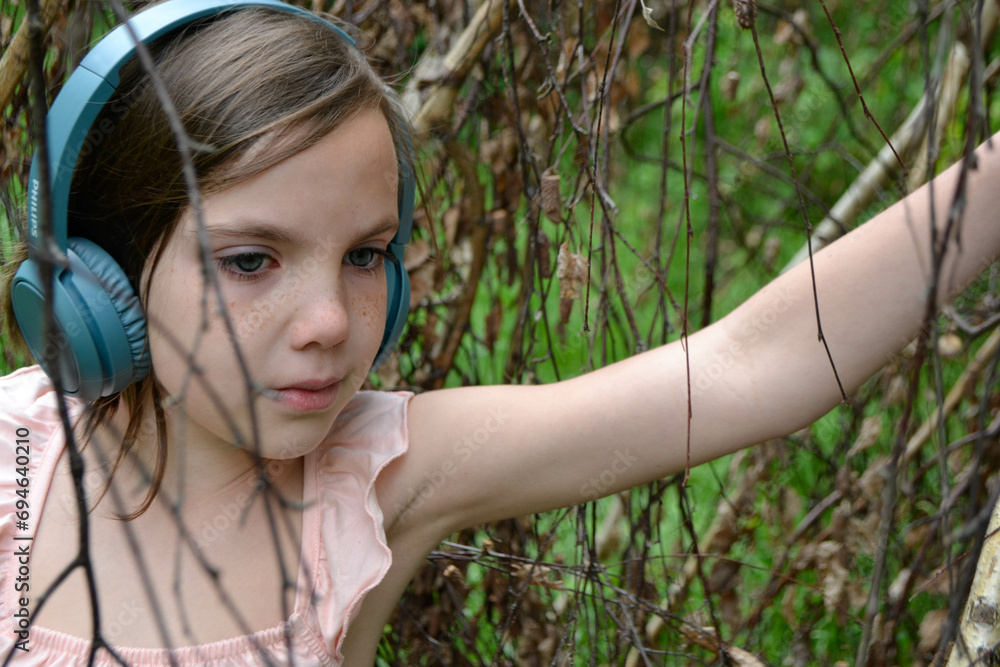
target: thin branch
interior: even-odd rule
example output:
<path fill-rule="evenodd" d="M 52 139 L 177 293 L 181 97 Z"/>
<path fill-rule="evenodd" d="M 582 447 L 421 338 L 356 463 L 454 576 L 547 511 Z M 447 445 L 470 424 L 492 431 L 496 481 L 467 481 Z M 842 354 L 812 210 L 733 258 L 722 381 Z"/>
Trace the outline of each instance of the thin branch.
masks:
<path fill-rule="evenodd" d="M 828 344 L 823 334 L 811 241 L 812 227 L 795 170 L 794 163 L 775 98 L 767 76 L 763 56 L 761 51 L 755 24 L 751 24 L 751 31 L 761 73 L 770 100 L 773 113 L 777 122 L 800 208 L 805 224 L 809 254 L 809 260 L 813 297 L 817 327 L 817 338 L 823 345 L 840 392 L 843 402 L 849 404 L 849 399 L 841 381 Z"/>

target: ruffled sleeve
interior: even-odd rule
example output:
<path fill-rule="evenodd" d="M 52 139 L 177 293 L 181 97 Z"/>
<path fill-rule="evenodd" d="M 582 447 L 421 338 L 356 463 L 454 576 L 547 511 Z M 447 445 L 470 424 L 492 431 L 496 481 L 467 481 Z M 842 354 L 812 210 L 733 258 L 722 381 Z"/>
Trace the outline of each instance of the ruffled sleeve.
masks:
<path fill-rule="evenodd" d="M 349 624 L 366 594 L 381 582 L 390 568 L 392 557 L 385 535 L 383 513 L 375 493 L 375 482 L 382 469 L 405 452 L 408 446 L 407 409 L 411 393 L 359 392 L 341 413 L 327 442 L 316 451 L 316 498 L 319 505 L 320 534 L 317 570 L 315 578 L 316 612 L 325 639 L 333 650 L 336 660 L 342 661 L 341 647 Z"/>

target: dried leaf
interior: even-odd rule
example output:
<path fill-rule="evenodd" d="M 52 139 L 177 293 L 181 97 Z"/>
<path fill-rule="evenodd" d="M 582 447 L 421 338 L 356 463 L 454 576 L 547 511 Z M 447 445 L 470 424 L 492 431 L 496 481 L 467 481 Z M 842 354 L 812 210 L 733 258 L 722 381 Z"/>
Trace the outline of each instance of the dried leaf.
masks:
<path fill-rule="evenodd" d="M 474 256 L 474 252 L 469 237 L 464 237 L 450 250 L 449 257 L 454 266 L 466 270 L 471 266 Z"/>
<path fill-rule="evenodd" d="M 550 140 L 551 130 L 546 116 L 542 115 L 532 115 L 527 119 L 526 139 L 531 154 L 536 155 L 544 155 L 547 149 Z"/>
<path fill-rule="evenodd" d="M 869 463 L 862 474 L 859 484 L 863 497 L 873 501 L 881 497 L 882 492 L 885 482 L 884 473 L 884 469 L 888 462 L 888 457 L 880 457 Z"/>
<path fill-rule="evenodd" d="M 455 245 L 460 218 L 460 210 L 458 206 L 451 206 L 445 212 L 442 217 L 442 221 L 445 229 L 445 238 L 447 247 L 451 247 Z"/>
<path fill-rule="evenodd" d="M 510 230 L 511 217 L 508 211 L 504 209 L 494 209 L 486 216 L 494 233 L 500 235 L 508 233 Z"/>
<path fill-rule="evenodd" d="M 902 568 L 899 572 L 896 577 L 890 585 L 888 591 L 890 601 L 894 604 L 900 600 L 907 589 L 912 573 L 911 568 Z"/>
<path fill-rule="evenodd" d="M 792 57 L 788 57 L 779 64 L 779 74 L 778 79 L 773 88 L 774 97 L 777 102 L 789 104 L 794 103 L 805 86 L 805 82 L 801 74 L 796 59 Z"/>
<path fill-rule="evenodd" d="M 412 240 L 406 247 L 403 259 L 403 264 L 407 271 L 412 271 L 425 263 L 430 258 L 430 249 L 428 243 L 422 239 Z"/>
<path fill-rule="evenodd" d="M 797 34 L 791 22 L 782 19 L 778 21 L 773 37 L 773 42 L 776 44 L 782 45 L 787 43 L 793 39 Z"/>
<path fill-rule="evenodd" d="M 734 667 L 765 667 L 765 663 L 749 652 L 743 649 L 733 646 L 729 646 L 724 650 Z"/>
<path fill-rule="evenodd" d="M 416 270 L 409 273 L 410 283 L 410 300 L 411 308 L 415 308 L 425 299 L 430 296 L 433 291 L 433 281 L 434 267 L 432 263 L 425 263 Z"/>
<path fill-rule="evenodd" d="M 790 43 L 798 45 L 804 43 L 804 36 L 811 36 L 812 32 L 808 14 L 805 10 L 800 8 L 792 16 L 792 21 L 783 20 L 779 20 L 772 40 L 777 44 L 783 44 Z"/>
<path fill-rule="evenodd" d="M 872 415 L 863 420 L 858 437 L 846 455 L 848 459 L 861 452 L 869 448 L 876 443 L 881 432 L 881 428 L 882 420 L 880 415 Z"/>
<path fill-rule="evenodd" d="M 771 133 L 771 117 L 763 116 L 754 124 L 754 135 L 757 140 L 759 146 L 763 147 Z"/>
<path fill-rule="evenodd" d="M 722 652 L 729 659 L 729 663 L 737 667 L 764 667 L 765 663 L 748 651 L 719 640 L 715 629 L 710 627 L 703 627 L 690 623 L 683 623 L 680 627 L 681 632 L 688 641 L 710 651 L 718 651 L 721 643 Z"/>
<path fill-rule="evenodd" d="M 892 377 L 883 395 L 882 406 L 887 407 L 894 405 L 900 405 L 904 403 L 908 394 L 909 388 L 907 379 L 901 375 L 897 374 Z"/>
<path fill-rule="evenodd" d="M 961 338 L 956 333 L 945 333 L 939 337 L 937 348 L 940 355 L 947 358 L 956 356 L 962 352 L 964 346 Z"/>
<path fill-rule="evenodd" d="M 652 9 L 648 7 L 643 0 L 640 0 L 642 8 L 643 17 L 648 25 L 658 30 L 663 31 L 663 28 L 659 26 L 653 18 L 652 13 Z"/>
<path fill-rule="evenodd" d="M 725 76 L 722 83 L 725 99 L 731 102 L 735 100 L 738 88 L 741 78 L 740 74 L 734 70 L 730 70 Z"/>
<path fill-rule="evenodd" d="M 562 205 L 560 189 L 560 175 L 553 165 L 544 171 L 541 178 L 541 192 L 542 208 L 548 218 L 556 223 L 562 220 Z"/>
<path fill-rule="evenodd" d="M 927 654 L 936 652 L 939 645 L 941 636 L 941 631 L 946 621 L 948 614 L 946 609 L 940 610 L 933 610 L 926 613 L 921 621 L 919 628 L 919 652 Z"/>
<path fill-rule="evenodd" d="M 547 565 L 535 563 L 513 563 L 510 568 L 510 572 L 512 576 L 522 581 L 526 581 L 533 585 L 554 589 L 560 589 L 564 586 L 562 580 L 553 580 L 548 577 L 553 571 L 551 567 Z"/>
<path fill-rule="evenodd" d="M 747 30 L 752 29 L 755 23 L 757 11 L 756 0 L 733 0 L 734 10 L 738 24 L 742 29 Z"/>
<path fill-rule="evenodd" d="M 444 56 L 439 54 L 427 54 L 421 61 L 420 65 L 414 73 L 414 79 L 420 83 L 431 83 L 441 81 L 450 73 L 450 69 L 446 64 Z"/>
<path fill-rule="evenodd" d="M 570 298 L 560 298 L 560 321 L 563 325 L 567 324 L 571 315 L 574 300 Z"/>
<path fill-rule="evenodd" d="M 824 605 L 829 613 L 837 610 L 845 594 L 845 586 L 848 580 L 848 569 L 836 561 L 828 561 L 826 573 L 824 577 L 822 586 L 824 601 Z"/>
<path fill-rule="evenodd" d="M 580 255 L 570 251 L 568 242 L 564 242 L 560 247 L 557 259 L 557 275 L 560 285 L 560 297 L 564 299 L 578 298 L 582 287 L 588 279 L 588 268 L 586 259 Z"/>

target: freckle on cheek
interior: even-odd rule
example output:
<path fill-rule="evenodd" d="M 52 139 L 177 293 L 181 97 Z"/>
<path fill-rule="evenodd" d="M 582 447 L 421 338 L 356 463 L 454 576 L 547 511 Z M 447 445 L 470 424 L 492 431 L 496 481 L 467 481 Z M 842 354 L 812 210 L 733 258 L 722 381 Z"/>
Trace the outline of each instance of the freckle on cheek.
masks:
<path fill-rule="evenodd" d="M 242 331 L 245 336 L 265 333 L 268 328 L 273 325 L 280 313 L 286 312 L 283 308 L 283 303 L 289 300 L 296 300 L 301 294 L 301 288 L 296 288 L 279 294 L 271 294 L 266 297 L 254 301 L 237 311 L 235 307 L 235 301 L 230 303 L 230 315 L 238 331 Z M 299 306 L 294 306 L 294 312 L 299 312 Z"/>
<path fill-rule="evenodd" d="M 378 329 L 384 326 L 385 313 L 384 310 L 385 299 L 381 297 L 371 296 L 367 296 L 354 299 L 354 311 L 364 322 L 367 328 Z"/>
<path fill-rule="evenodd" d="M 253 305 L 238 312 L 230 312 L 230 316 L 237 331 L 241 331 L 245 337 L 262 333 L 274 320 L 275 314 L 273 305 L 266 302 L 258 305 Z"/>

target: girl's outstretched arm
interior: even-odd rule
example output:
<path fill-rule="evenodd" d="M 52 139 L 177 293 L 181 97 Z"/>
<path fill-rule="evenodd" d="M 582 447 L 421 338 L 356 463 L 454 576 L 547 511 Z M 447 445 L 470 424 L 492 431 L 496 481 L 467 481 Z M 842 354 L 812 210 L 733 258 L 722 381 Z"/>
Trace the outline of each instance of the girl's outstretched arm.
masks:
<path fill-rule="evenodd" d="M 416 396 L 410 410 L 411 452 L 389 471 L 380 490 L 389 526 L 445 535 L 464 526 L 579 503 L 683 470 L 687 464 L 688 384 L 685 350 L 678 341 L 571 380 L 545 386 L 493 386 L 444 390 Z M 805 262 L 770 283 L 730 315 L 689 337 L 692 404 L 690 462 L 692 466 L 808 425 L 838 404 L 841 395 L 823 344 L 818 339 L 810 266 Z M 925 317 L 931 280 L 930 221 L 942 231 L 963 176 L 960 163 L 924 187 L 816 255 L 815 273 L 823 330 L 845 390 L 851 393 L 915 335 Z M 1000 144 L 986 144 L 976 150 L 977 168 L 968 171 L 959 241 L 950 243 L 941 274 L 940 299 L 953 295 L 980 273 L 1000 254 Z"/>

